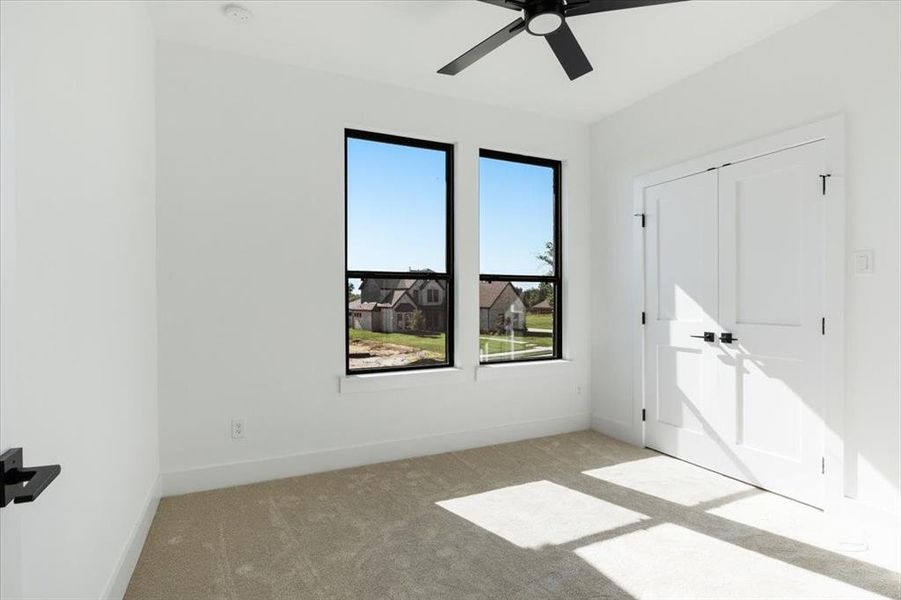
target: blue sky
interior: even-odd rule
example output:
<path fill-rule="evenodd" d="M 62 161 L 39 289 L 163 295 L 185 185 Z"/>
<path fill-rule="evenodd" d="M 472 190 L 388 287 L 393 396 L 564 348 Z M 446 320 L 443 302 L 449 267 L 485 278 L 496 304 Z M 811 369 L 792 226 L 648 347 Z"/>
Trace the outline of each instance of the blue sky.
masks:
<path fill-rule="evenodd" d="M 353 270 L 378 270 L 405 271 L 411 268 L 427 268 L 444 271 L 445 229 L 445 182 L 444 153 L 440 151 L 348 138 L 348 269 Z M 534 257 L 553 236 L 553 173 L 551 168 L 480 158 L 480 235 L 481 273 L 544 274 L 547 268 Z"/>
<path fill-rule="evenodd" d="M 348 182 L 348 270 L 406 271 L 410 268 L 427 268 L 443 272 L 445 268 L 445 154 L 440 151 L 348 138 Z"/>
<path fill-rule="evenodd" d="M 525 275 L 545 275 L 549 268 L 535 257 L 543 251 L 546 243 L 553 239 L 553 169 L 546 167 L 480 157 L 480 272 L 487 273 Z"/>

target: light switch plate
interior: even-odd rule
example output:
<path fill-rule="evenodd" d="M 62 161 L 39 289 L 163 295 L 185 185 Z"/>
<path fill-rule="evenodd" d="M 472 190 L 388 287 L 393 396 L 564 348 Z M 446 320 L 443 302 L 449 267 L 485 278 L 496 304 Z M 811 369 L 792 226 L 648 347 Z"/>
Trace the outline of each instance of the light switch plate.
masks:
<path fill-rule="evenodd" d="M 868 250 L 858 250 L 853 252 L 852 261 L 854 273 L 858 275 L 868 275 L 874 273 L 874 255 L 873 250 L 866 249 Z"/>

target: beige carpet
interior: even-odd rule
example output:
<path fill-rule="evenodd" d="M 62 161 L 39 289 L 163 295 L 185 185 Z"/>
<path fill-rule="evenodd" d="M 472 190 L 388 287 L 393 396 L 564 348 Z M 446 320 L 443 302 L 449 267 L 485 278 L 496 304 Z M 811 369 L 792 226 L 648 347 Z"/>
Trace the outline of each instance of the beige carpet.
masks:
<path fill-rule="evenodd" d="M 592 432 L 582 432 L 163 499 L 127 593 L 126 599 L 392 599 L 785 598 L 898 598 L 901 593 L 899 574 L 861 560 L 865 555 L 841 554 L 821 512 L 653 452 L 624 445 Z"/>

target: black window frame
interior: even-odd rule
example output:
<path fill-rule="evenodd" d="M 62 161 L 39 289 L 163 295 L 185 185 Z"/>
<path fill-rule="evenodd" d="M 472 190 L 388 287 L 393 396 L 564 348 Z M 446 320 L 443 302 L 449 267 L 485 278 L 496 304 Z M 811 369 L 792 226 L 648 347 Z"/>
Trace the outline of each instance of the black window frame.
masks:
<path fill-rule="evenodd" d="M 344 132 L 344 253 L 345 275 L 342 289 L 345 338 L 345 375 L 351 375 L 443 369 L 454 367 L 454 333 L 455 329 L 454 310 L 454 144 L 356 129 L 346 128 Z M 445 153 L 445 180 L 446 184 L 445 209 L 445 273 L 406 271 L 349 270 L 348 265 L 348 139 L 357 139 L 441 151 Z M 350 369 L 350 324 L 348 302 L 347 284 L 350 279 L 414 279 L 425 280 L 445 281 L 446 316 L 445 331 L 445 363 L 433 365 L 381 367 L 362 369 Z"/>
<path fill-rule="evenodd" d="M 479 281 L 536 282 L 547 282 L 553 284 L 554 294 L 553 312 L 554 318 L 553 347 L 552 356 L 503 360 L 485 361 L 480 358 L 479 365 L 498 365 L 559 360 L 563 359 L 563 300 L 562 221 L 562 161 L 481 148 L 478 157 L 533 165 L 551 168 L 553 173 L 553 191 L 554 195 L 553 212 L 554 274 L 549 276 L 506 274 L 497 273 L 483 274 L 480 267 Z M 482 249 L 480 245 L 479 252 L 480 265 Z M 480 212 L 482 199 L 480 195 L 479 200 Z"/>

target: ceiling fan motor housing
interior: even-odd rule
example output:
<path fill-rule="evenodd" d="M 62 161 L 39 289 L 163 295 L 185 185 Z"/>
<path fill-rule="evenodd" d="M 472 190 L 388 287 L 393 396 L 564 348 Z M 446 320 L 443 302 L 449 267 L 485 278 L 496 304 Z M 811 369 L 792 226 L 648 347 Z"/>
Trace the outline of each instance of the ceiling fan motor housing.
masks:
<path fill-rule="evenodd" d="M 564 6 L 562 0 L 537 0 L 526 5 L 523 9 L 523 18 L 526 22 L 526 29 L 530 34 L 538 36 L 544 36 L 552 33 L 558 29 L 564 22 Z"/>

